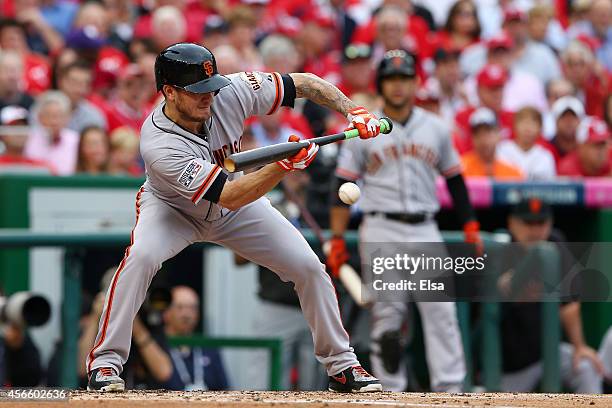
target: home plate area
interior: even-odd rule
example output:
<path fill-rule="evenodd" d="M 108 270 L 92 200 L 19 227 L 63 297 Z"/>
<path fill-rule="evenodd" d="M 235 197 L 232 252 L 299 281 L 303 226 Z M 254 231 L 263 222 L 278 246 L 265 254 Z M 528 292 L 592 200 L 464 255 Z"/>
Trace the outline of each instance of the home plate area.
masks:
<path fill-rule="evenodd" d="M 503 408 L 535 407 L 558 408 L 568 407 L 612 408 L 612 396 L 601 395 L 491 393 L 478 394 L 474 393 L 451 394 L 443 393 L 394 393 L 388 392 L 368 394 L 340 394 L 328 392 L 272 392 L 268 391 L 182 392 L 157 390 L 159 391 L 130 391 L 118 394 L 103 394 L 84 391 L 73 391 L 68 402 L 44 403 L 45 407 L 62 406 L 90 408 L 157 407 L 223 408 L 262 407 L 345 408 L 352 407 L 447 408 L 492 407 Z M 41 407 L 40 402 L 21 402 L 18 407 Z"/>

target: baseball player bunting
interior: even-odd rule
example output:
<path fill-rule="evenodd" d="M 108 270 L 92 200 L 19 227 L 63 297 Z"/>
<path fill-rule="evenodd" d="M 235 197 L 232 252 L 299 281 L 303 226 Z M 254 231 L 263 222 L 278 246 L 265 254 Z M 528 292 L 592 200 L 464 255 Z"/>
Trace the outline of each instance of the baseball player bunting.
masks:
<path fill-rule="evenodd" d="M 89 375 L 88 389 L 100 391 L 122 391 L 125 387 L 120 374 L 129 354 L 133 320 L 145 297 L 149 284 L 163 263 L 194 242 L 205 241 L 220 244 L 249 260 L 276 272 L 283 280 L 293 282 L 306 320 L 312 332 L 316 357 L 325 367 L 330 377 L 329 389 L 344 392 L 382 391 L 381 383 L 362 369 L 349 343 L 349 337 L 342 325 L 333 284 L 323 265 L 302 236 L 263 196 L 291 170 L 306 168 L 315 157 L 318 147 L 312 144 L 289 159 L 267 165 L 251 174 L 227 173 L 221 166 L 226 155 L 239 149 L 244 120 L 249 116 L 271 114 L 281 106 L 293 106 L 295 97 L 305 97 L 346 114 L 355 105 L 330 84 L 310 74 L 241 73 L 224 76 L 218 74 L 214 56 L 204 47 L 194 44 L 182 43 L 170 46 L 158 55 L 155 66 L 157 87 L 165 99 L 147 118 L 141 129 L 140 150 L 145 163 L 147 178 L 137 197 L 137 222 L 132 233 L 132 240 L 108 290 L 94 346 L 85 362 Z M 353 125 L 359 127 L 361 118 L 370 116 L 369 123 L 376 119 L 365 111 L 355 116 Z M 377 128 L 372 127 L 361 136 L 377 136 Z"/>

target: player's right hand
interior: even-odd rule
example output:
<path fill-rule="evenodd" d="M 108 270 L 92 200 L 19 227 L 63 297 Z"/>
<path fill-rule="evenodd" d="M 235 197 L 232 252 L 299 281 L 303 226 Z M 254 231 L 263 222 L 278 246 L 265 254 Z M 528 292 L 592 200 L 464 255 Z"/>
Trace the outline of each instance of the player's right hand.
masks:
<path fill-rule="evenodd" d="M 350 256 L 348 252 L 344 238 L 340 236 L 334 236 L 328 241 L 329 245 L 329 251 L 327 254 L 327 259 L 326 264 L 331 275 L 335 278 L 339 278 L 340 267 L 344 264 L 349 260 Z"/>
<path fill-rule="evenodd" d="M 318 145 L 311 142 L 307 148 L 303 148 L 296 154 L 288 158 L 276 162 L 280 167 L 287 171 L 298 170 L 302 170 L 308 167 L 315 157 L 319 149 Z M 290 135 L 288 142 L 299 142 L 300 138 L 295 135 Z"/>

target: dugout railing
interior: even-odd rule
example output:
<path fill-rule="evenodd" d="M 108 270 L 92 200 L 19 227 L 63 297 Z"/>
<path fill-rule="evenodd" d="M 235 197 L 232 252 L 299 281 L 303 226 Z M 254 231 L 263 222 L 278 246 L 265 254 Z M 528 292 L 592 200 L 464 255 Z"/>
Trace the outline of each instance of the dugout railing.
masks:
<path fill-rule="evenodd" d="M 62 334 L 61 352 L 62 358 L 61 383 L 64 387 L 73 388 L 77 385 L 78 326 L 80 311 L 75 305 L 80 305 L 82 271 L 81 262 L 83 250 L 87 248 L 117 247 L 129 244 L 129 232 L 100 232 L 83 234 L 69 233 L 43 233 L 20 229 L 0 229 L 0 248 L 65 247 L 62 285 L 64 297 L 61 310 Z M 502 367 L 501 358 L 501 339 L 499 330 L 500 316 L 499 302 L 480 302 L 482 307 L 480 360 L 482 364 L 482 382 L 487 391 L 499 391 Z M 560 330 L 558 299 L 548 298 L 542 304 L 542 332 L 547 334 L 542 336 L 543 374 L 540 389 L 545 392 L 560 392 L 559 352 Z M 171 344 L 207 347 L 262 348 L 269 350 L 270 378 L 270 390 L 280 390 L 282 359 L 281 354 L 282 344 L 280 339 L 236 337 L 216 338 L 200 336 L 169 339 Z M 456 303 L 467 365 L 466 390 L 471 390 L 474 383 L 474 360 L 471 347 L 473 334 L 470 319 L 471 303 L 466 301 Z M 553 281 L 558 277 L 560 261 L 558 253 L 552 244 L 542 243 L 531 249 L 529 256 L 540 257 L 544 260 L 542 274 Z M 509 240 L 502 234 L 484 232 L 482 236 L 487 251 L 494 251 Z M 442 232 L 445 243 L 463 242 L 463 234 L 459 232 Z M 346 238 L 348 246 L 357 246 L 357 232 L 348 232 Z M 302 230 L 304 236 L 312 246 L 318 241 L 310 230 Z M 530 273 L 518 267 L 518 275 Z M 202 248 L 211 244 L 199 243 L 194 245 Z"/>

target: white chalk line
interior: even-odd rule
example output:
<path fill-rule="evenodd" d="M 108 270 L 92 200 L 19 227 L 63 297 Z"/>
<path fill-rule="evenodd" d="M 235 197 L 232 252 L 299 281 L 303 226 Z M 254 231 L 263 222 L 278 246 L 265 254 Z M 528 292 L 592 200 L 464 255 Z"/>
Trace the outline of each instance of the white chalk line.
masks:
<path fill-rule="evenodd" d="M 495 405 L 485 406 L 484 403 L 479 402 L 466 404 L 455 404 L 439 403 L 435 404 L 427 403 L 420 403 L 404 402 L 389 400 L 361 400 L 357 401 L 353 399 L 322 399 L 314 398 L 309 400 L 304 399 L 286 400 L 263 399 L 260 401 L 265 403 L 286 404 L 314 404 L 318 403 L 337 404 L 341 404 L 348 403 L 352 405 L 363 405 L 394 406 L 410 408 L 472 408 L 476 407 L 497 408 L 524 408 L 526 407 L 512 406 L 503 406 Z"/>

